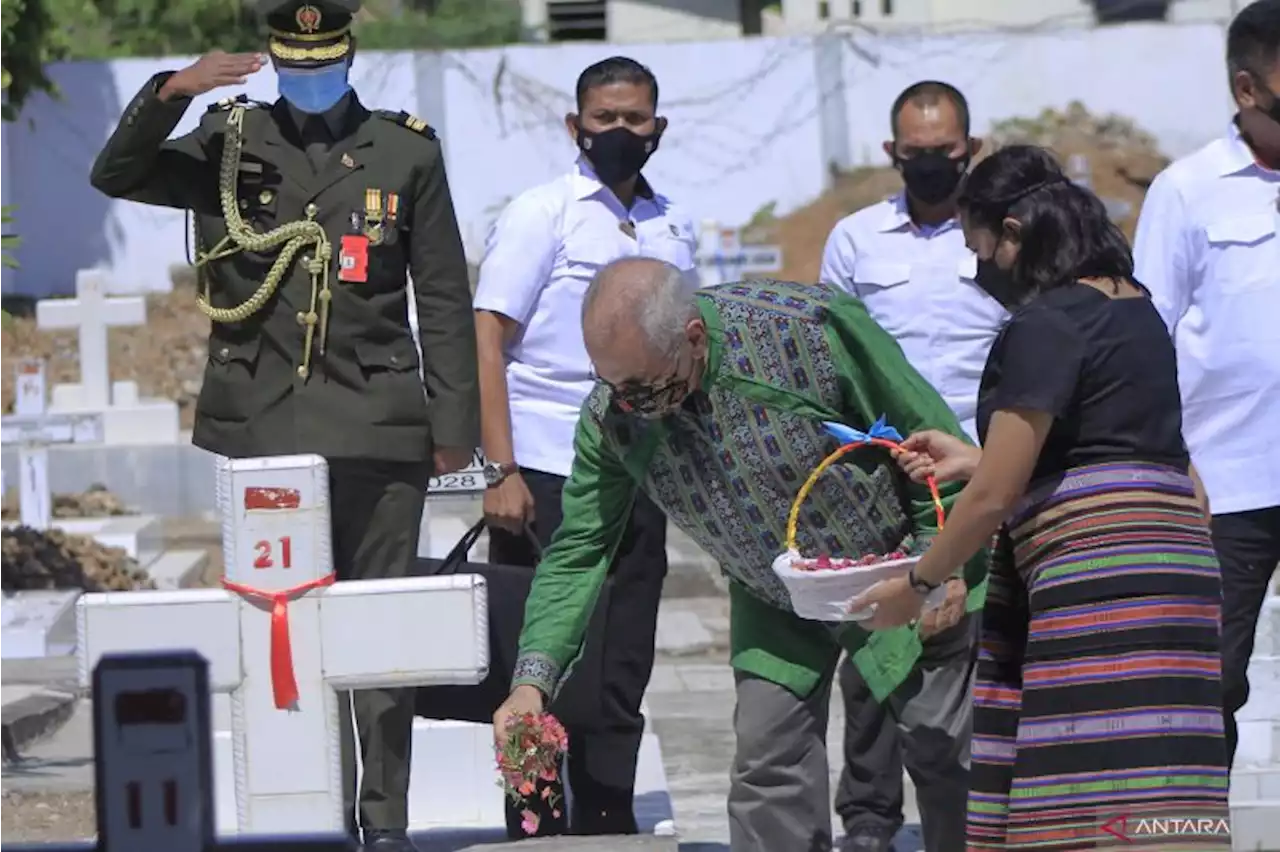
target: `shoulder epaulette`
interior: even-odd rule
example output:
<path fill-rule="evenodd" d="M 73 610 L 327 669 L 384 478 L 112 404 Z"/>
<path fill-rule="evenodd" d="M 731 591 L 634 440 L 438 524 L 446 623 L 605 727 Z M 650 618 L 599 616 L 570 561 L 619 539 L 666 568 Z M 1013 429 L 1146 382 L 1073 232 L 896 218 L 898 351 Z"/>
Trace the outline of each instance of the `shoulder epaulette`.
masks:
<path fill-rule="evenodd" d="M 227 111 L 238 105 L 249 107 L 262 107 L 267 105 L 263 102 L 249 99 L 246 95 L 242 94 L 237 96 L 225 98 L 218 101 L 208 107 L 207 112 L 216 112 Z"/>
<path fill-rule="evenodd" d="M 374 113 L 383 119 L 390 121 L 422 135 L 431 140 L 435 140 L 437 136 L 433 128 L 423 120 L 404 111 L 395 112 L 388 110 L 378 110 Z"/>

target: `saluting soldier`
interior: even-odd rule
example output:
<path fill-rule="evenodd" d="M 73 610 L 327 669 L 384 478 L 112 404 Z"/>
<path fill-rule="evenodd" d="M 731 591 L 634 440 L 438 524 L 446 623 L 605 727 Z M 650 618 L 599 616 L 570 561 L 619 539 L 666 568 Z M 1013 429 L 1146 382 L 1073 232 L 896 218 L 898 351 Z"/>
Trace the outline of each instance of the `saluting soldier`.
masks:
<path fill-rule="evenodd" d="M 479 439 L 479 403 L 471 291 L 439 141 L 426 122 L 402 112 L 369 111 L 347 82 L 356 43 L 349 30 L 359 0 L 276 0 L 265 4 L 270 60 L 278 73 L 280 98 L 270 105 L 233 97 L 210 108 L 194 132 L 166 141 L 195 96 L 223 86 L 242 84 L 266 63 L 265 55 L 212 52 L 185 69 L 155 75 L 136 96 L 93 167 L 92 184 L 108 196 L 193 211 L 200 287 L 197 304 L 212 320 L 208 363 L 196 413 L 194 444 L 230 458 L 316 452 L 329 460 L 335 566 L 340 580 L 404 576 L 415 558 L 427 479 L 468 465 Z M 353 694 L 365 770 L 357 808 L 368 852 L 413 851 L 406 834 L 412 699 L 410 690 L 367 690 Z M 409 325 L 406 268 L 413 279 L 423 369 Z"/>

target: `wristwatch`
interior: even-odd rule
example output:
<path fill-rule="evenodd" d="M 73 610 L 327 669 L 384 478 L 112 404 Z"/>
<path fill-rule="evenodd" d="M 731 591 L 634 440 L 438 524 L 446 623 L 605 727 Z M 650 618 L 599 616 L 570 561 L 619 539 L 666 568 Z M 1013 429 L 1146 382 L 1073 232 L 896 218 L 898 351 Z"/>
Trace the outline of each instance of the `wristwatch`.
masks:
<path fill-rule="evenodd" d="M 482 468 L 483 479 L 487 488 L 497 487 L 510 476 L 518 471 L 518 465 L 513 462 L 506 462 L 502 463 L 489 461 Z"/>
<path fill-rule="evenodd" d="M 915 592 L 921 595 L 927 595 L 939 588 L 942 583 L 931 583 L 917 576 L 914 564 L 910 569 L 908 575 L 908 580 L 911 587 Z"/>

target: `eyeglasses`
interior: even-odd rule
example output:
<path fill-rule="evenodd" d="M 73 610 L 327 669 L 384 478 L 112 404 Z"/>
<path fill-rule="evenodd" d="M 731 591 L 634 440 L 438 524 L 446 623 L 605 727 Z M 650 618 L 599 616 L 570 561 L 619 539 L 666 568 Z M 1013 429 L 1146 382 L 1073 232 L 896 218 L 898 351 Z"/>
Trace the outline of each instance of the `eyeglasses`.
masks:
<path fill-rule="evenodd" d="M 606 385 L 612 391 L 612 400 L 622 411 L 639 415 L 662 413 L 678 405 L 688 395 L 689 383 L 687 378 L 679 378 L 683 354 L 669 375 L 655 383 L 650 383 L 639 380 L 629 380 L 621 384 L 614 384 L 602 378 L 592 366 L 590 373 L 593 379 Z"/>

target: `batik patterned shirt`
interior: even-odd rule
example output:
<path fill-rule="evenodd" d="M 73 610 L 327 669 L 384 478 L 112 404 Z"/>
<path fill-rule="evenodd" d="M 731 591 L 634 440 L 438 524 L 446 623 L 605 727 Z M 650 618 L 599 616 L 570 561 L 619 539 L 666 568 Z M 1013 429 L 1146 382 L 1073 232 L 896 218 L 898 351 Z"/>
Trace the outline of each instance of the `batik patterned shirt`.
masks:
<path fill-rule="evenodd" d="M 723 285 L 700 291 L 699 307 L 710 337 L 708 364 L 699 387 L 676 413 L 652 422 L 629 416 L 612 403 L 609 387 L 597 384 L 584 405 L 576 436 L 574 467 L 564 490 L 564 522 L 541 561 L 527 606 L 515 682 L 535 684 L 550 695 L 576 653 L 636 492 L 642 489 L 678 526 L 716 560 L 732 582 L 781 617 L 795 619 L 787 589 L 772 571 L 773 560 L 786 548 L 785 523 L 798 490 L 811 471 L 839 445 L 821 427 L 826 419 L 865 429 L 882 414 L 903 432 L 932 427 L 963 435 L 949 407 L 906 361 L 897 344 L 871 320 L 860 302 L 832 288 L 763 281 Z M 934 506 L 928 488 L 910 483 L 883 449 L 857 449 L 822 475 L 801 508 L 796 541 L 802 554 L 880 555 L 937 533 Z M 903 630 L 875 633 L 873 644 L 901 642 Z M 858 634 L 857 646 L 866 642 L 866 634 L 854 627 L 831 625 L 827 631 Z M 944 491 L 948 503 L 958 488 Z"/>

